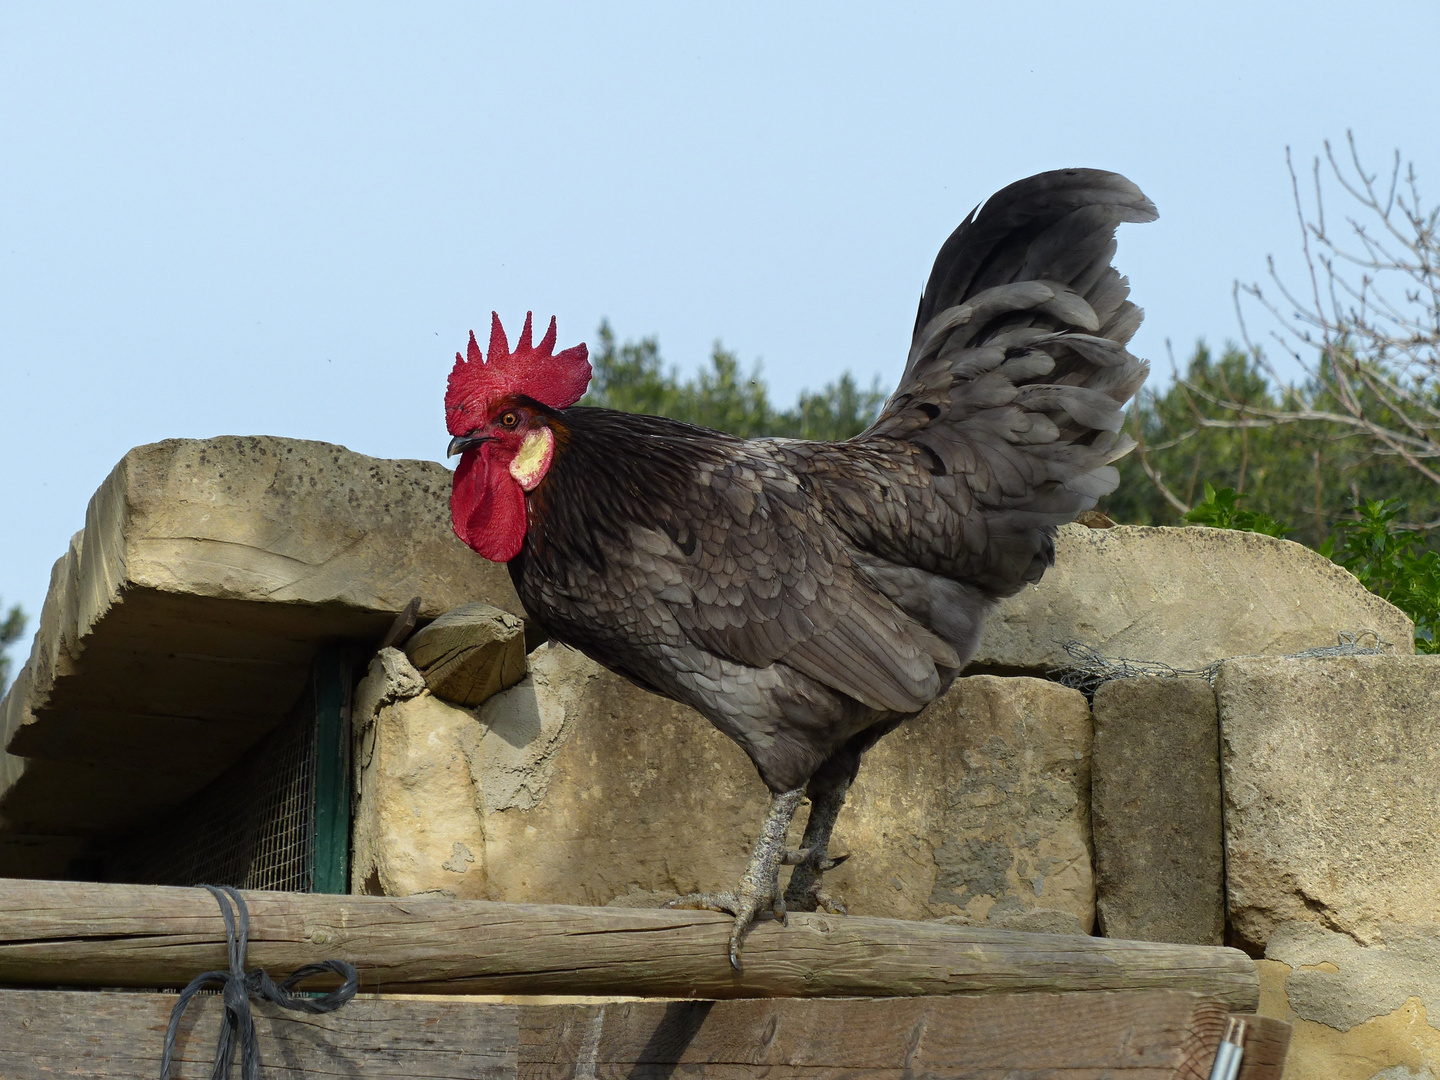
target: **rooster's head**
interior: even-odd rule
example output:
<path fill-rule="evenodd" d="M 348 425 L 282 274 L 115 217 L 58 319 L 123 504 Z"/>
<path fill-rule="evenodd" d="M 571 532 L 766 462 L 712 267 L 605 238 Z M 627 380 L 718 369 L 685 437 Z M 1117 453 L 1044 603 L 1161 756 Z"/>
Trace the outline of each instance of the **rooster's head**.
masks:
<path fill-rule="evenodd" d="M 448 454 L 462 456 L 454 475 L 451 503 L 453 529 L 463 541 L 486 558 L 503 563 L 515 557 L 521 549 L 527 529 L 525 495 L 542 483 L 555 453 L 555 413 L 577 402 L 585 393 L 591 374 L 586 345 L 580 344 L 555 354 L 556 324 L 554 317 L 539 345 L 532 344 L 532 316 L 528 312 L 517 347 L 511 352 L 498 316 L 493 313 L 488 357 L 482 355 L 474 334 L 470 334 L 467 357 L 457 354 L 445 397 L 447 427 L 452 437 Z"/>

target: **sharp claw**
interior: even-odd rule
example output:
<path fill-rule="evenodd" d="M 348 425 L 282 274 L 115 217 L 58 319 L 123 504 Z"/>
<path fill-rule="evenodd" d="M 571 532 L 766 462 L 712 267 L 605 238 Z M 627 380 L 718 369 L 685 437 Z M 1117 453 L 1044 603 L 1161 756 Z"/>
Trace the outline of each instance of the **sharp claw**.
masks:
<path fill-rule="evenodd" d="M 840 865 L 850 857 L 850 853 L 828 858 L 823 852 L 817 853 L 814 848 L 802 848 L 802 849 L 786 851 L 781 858 L 779 865 L 792 866 L 811 865 L 814 870 L 821 873 L 826 872 Z M 820 858 L 814 858 L 819 853 Z"/>
<path fill-rule="evenodd" d="M 662 907 L 668 909 L 710 910 L 736 916 L 740 909 L 739 899 L 733 893 L 691 893 L 666 902 Z"/>
<path fill-rule="evenodd" d="M 810 850 L 794 853 L 786 851 L 784 844 L 787 830 L 803 795 L 803 788 L 773 794 L 761 835 L 752 849 L 748 865 L 735 892 L 720 894 L 694 894 L 670 902 L 667 906 L 698 906 L 727 911 L 735 918 L 729 941 L 729 961 L 736 972 L 742 971 L 740 956 L 743 938 L 750 925 L 768 908 L 782 923 L 785 918 L 785 905 L 778 881 L 779 865 L 796 865 L 813 854 Z M 713 902 L 722 899 L 724 907 Z"/>
<path fill-rule="evenodd" d="M 744 937 L 752 922 L 753 914 L 748 917 L 744 914 L 739 914 L 732 929 L 729 946 L 729 957 L 732 968 L 738 973 L 743 971 L 740 956 Z"/>

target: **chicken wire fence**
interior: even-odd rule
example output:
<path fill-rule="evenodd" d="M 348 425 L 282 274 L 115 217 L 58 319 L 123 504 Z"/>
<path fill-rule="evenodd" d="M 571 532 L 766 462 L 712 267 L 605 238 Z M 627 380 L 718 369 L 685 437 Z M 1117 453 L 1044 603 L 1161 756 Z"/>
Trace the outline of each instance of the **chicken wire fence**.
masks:
<path fill-rule="evenodd" d="M 1105 655 L 1076 639 L 1061 643 L 1071 662 L 1049 670 L 1050 677 L 1061 684 L 1081 691 L 1091 698 L 1104 683 L 1114 680 L 1139 677 L 1196 678 L 1212 682 L 1223 664 L 1230 660 L 1258 654 L 1244 654 L 1220 659 L 1202 668 L 1190 669 L 1177 668 L 1163 662 Z M 1394 643 L 1385 640 L 1373 629 L 1337 632 L 1337 644 L 1312 648 L 1286 654 L 1284 658 L 1311 658 L 1385 654 L 1393 651 Z"/>
<path fill-rule="evenodd" d="M 106 860 L 106 877 L 131 883 L 169 885 L 228 885 L 243 889 L 306 892 L 343 892 L 348 868 L 349 785 L 335 782 L 349 775 L 343 752 L 348 744 L 347 702 L 341 699 L 337 710 L 335 690 L 345 685 L 326 681 L 324 665 L 319 663 L 302 696 L 285 720 L 216 780 L 152 826 L 113 846 Z"/>
<path fill-rule="evenodd" d="M 157 825 L 126 842 L 112 873 L 134 883 L 189 886 L 205 883 L 266 890 L 312 891 L 314 863 L 315 723 L 299 709 L 233 767 Z"/>

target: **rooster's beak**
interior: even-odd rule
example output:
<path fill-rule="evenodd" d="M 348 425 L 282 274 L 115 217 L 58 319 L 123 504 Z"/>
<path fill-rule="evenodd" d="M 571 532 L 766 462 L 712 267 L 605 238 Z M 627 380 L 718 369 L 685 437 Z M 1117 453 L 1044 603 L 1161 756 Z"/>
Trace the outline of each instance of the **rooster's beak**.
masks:
<path fill-rule="evenodd" d="M 489 441 L 490 436 L 480 436 L 467 435 L 453 437 L 448 446 L 447 457 L 452 457 L 465 451 Z"/>

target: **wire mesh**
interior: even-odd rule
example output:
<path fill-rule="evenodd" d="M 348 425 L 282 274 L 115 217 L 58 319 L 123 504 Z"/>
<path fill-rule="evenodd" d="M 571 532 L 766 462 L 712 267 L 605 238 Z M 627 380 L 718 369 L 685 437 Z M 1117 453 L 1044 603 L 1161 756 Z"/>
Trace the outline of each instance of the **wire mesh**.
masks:
<path fill-rule="evenodd" d="M 317 713 L 312 679 L 305 693 L 287 718 L 224 774 L 153 826 L 115 846 L 107 863 L 108 878 L 143 884 L 196 885 L 204 883 L 250 889 L 309 892 L 314 886 L 317 735 Z"/>
<path fill-rule="evenodd" d="M 1093 648 L 1078 641 L 1072 640 L 1061 644 L 1072 662 L 1048 671 L 1051 678 L 1064 685 L 1081 691 L 1091 698 L 1103 683 L 1118 679 L 1142 677 L 1197 678 L 1212 682 L 1223 664 L 1238 657 L 1227 657 L 1198 669 L 1181 669 L 1162 662 L 1104 655 Z M 1363 629 L 1355 631 L 1342 631 L 1337 634 L 1337 644 L 1312 648 L 1289 654 L 1285 658 L 1309 658 L 1383 654 L 1393 651 L 1394 644 L 1381 638 L 1375 630 Z"/>

